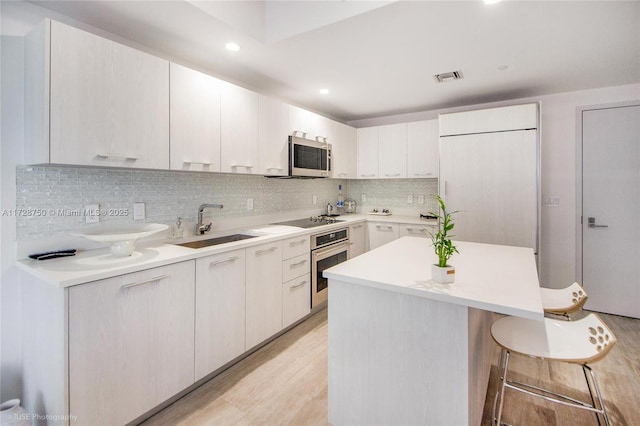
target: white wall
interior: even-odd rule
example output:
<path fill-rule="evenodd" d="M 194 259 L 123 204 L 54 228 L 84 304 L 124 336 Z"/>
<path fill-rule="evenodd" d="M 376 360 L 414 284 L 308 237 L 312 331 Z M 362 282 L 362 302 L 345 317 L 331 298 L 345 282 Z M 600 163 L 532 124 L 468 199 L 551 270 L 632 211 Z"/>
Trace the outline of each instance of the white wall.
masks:
<path fill-rule="evenodd" d="M 0 91 L 1 95 L 0 134 L 0 187 L 1 191 L 0 204 L 0 264 L 0 360 L 1 364 L 0 401 L 20 397 L 21 388 L 20 311 L 20 289 L 19 272 L 15 266 L 16 218 L 9 212 L 16 207 L 16 166 L 22 159 L 23 121 L 23 37 L 1 36 L 0 41 Z"/>
<path fill-rule="evenodd" d="M 580 213 L 576 208 L 576 185 L 577 147 L 576 132 L 578 107 L 597 105 L 619 102 L 640 100 L 640 84 L 627 85 L 571 92 L 456 108 L 444 109 L 355 121 L 346 123 L 355 127 L 364 127 L 437 118 L 438 113 L 484 108 L 530 102 L 541 102 L 542 124 L 541 144 L 542 158 L 541 171 L 542 197 L 560 197 L 560 207 L 542 207 L 542 228 L 540 258 L 541 265 L 540 278 L 542 286 L 555 287 L 562 287 L 576 280 L 576 228 Z"/>

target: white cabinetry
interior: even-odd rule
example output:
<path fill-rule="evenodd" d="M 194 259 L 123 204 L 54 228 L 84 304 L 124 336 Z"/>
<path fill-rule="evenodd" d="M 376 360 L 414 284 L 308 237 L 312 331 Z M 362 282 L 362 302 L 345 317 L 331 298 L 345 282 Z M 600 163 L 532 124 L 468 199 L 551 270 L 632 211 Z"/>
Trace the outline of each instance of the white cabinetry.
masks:
<path fill-rule="evenodd" d="M 407 124 L 395 124 L 395 125 L 378 126 L 378 176 L 382 178 L 407 178 Z"/>
<path fill-rule="evenodd" d="M 241 249 L 207 257 L 196 260 L 196 292 L 197 296 L 195 307 L 195 377 L 196 381 L 206 376 L 243 353 L 245 349 L 245 250 Z"/>
<path fill-rule="evenodd" d="M 357 156 L 358 158 L 357 165 L 358 178 L 378 178 L 378 127 L 369 127 L 367 128 L 361 128 L 357 129 Z"/>
<path fill-rule="evenodd" d="M 368 228 L 369 250 L 372 250 L 399 238 L 399 224 L 395 223 L 381 222 L 368 222 Z"/>
<path fill-rule="evenodd" d="M 263 175 L 284 176 L 288 175 L 288 145 L 289 123 L 289 105 L 274 99 L 259 94 L 259 143 L 260 147 L 259 156 L 259 165 L 258 172 Z"/>
<path fill-rule="evenodd" d="M 294 131 L 305 133 L 306 139 L 316 140 L 316 138 L 329 138 L 331 130 L 331 120 L 314 113 L 295 106 L 289 105 L 289 122 L 290 134 Z M 331 139 L 327 141 L 331 144 Z"/>
<path fill-rule="evenodd" d="M 413 122 L 407 123 L 407 178 L 438 178 L 438 161 L 439 157 L 438 146 L 438 120 L 424 120 L 426 121 Z"/>
<path fill-rule="evenodd" d="M 310 271 L 310 237 L 307 235 L 287 239 L 283 241 L 283 258 L 282 267 L 283 271 L 282 300 L 282 324 L 283 328 L 289 326 L 310 313 L 311 296 Z"/>
<path fill-rule="evenodd" d="M 356 129 L 350 126 L 336 122 L 331 122 L 331 132 L 329 136 L 329 141 L 332 145 L 332 178 L 353 179 L 357 177 L 357 136 Z"/>
<path fill-rule="evenodd" d="M 350 244 L 349 257 L 353 258 L 362 254 L 366 252 L 367 250 L 366 238 L 367 232 L 366 222 L 361 222 L 349 226 L 349 234 Z"/>
<path fill-rule="evenodd" d="M 430 238 L 431 233 L 432 233 L 436 230 L 436 226 L 432 225 L 427 225 L 405 224 L 400 224 L 399 237 L 409 236 L 418 237 Z"/>
<path fill-rule="evenodd" d="M 171 62 L 170 69 L 170 168 L 174 170 L 188 170 L 220 172 L 220 80 L 210 76 Z"/>
<path fill-rule="evenodd" d="M 278 241 L 251 247 L 246 249 L 246 331 L 245 346 L 247 351 L 278 332 L 282 329 L 282 242 Z"/>
<path fill-rule="evenodd" d="M 126 424 L 194 383 L 194 260 L 71 287 L 68 291 L 69 409 L 78 424 Z"/>
<path fill-rule="evenodd" d="M 47 20 L 28 36 L 25 43 L 25 59 L 27 71 L 25 79 L 25 138 L 27 162 L 167 169 L 169 165 L 169 62 L 164 60 L 100 37 L 54 21 Z"/>
<path fill-rule="evenodd" d="M 222 82 L 221 87 L 221 172 L 229 173 L 257 174 L 259 163 L 259 144 L 258 135 L 259 99 L 258 94 L 226 82 Z"/>

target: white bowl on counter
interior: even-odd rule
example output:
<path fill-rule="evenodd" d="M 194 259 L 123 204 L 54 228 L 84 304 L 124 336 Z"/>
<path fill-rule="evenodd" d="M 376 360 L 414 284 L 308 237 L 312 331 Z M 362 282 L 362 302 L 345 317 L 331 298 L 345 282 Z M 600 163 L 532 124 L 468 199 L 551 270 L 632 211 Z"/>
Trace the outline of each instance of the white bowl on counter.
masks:
<path fill-rule="evenodd" d="M 153 223 L 150 224 L 112 225 L 102 225 L 104 224 L 90 226 L 70 233 L 71 235 L 82 237 L 88 240 L 106 244 L 111 247 L 111 252 L 114 256 L 119 257 L 130 256 L 133 252 L 135 248 L 135 241 L 137 240 L 168 229 L 168 225 Z"/>

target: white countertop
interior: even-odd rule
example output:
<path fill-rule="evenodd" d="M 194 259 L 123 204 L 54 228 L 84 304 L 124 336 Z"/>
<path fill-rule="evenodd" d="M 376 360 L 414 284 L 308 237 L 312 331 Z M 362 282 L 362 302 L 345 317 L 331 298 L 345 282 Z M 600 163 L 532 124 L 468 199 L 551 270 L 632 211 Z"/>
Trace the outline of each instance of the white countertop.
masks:
<path fill-rule="evenodd" d="M 62 288 L 179 262 L 198 258 L 297 236 L 314 234 L 368 220 L 414 224 L 437 225 L 436 221 L 420 219 L 416 216 L 395 215 L 385 216 L 376 216 L 364 214 L 344 214 L 339 217 L 343 222 L 306 229 L 275 225 L 261 225 L 209 234 L 201 237 L 193 236 L 178 240 L 137 241 L 133 255 L 126 257 L 115 257 L 111 255 L 109 248 L 80 251 L 75 256 L 41 261 L 26 259 L 16 262 L 19 268 L 56 287 Z M 241 232 L 259 237 L 197 249 L 193 249 L 175 245 L 177 243 L 202 239 L 215 238 Z"/>
<path fill-rule="evenodd" d="M 324 276 L 334 281 L 330 285 L 341 285 L 337 281 L 342 281 L 420 297 L 432 299 L 504 314 L 539 320 L 544 318 L 534 254 L 532 249 L 526 248 L 464 242 L 455 242 L 460 252 L 453 256 L 450 263 L 456 268 L 455 284 L 440 284 L 431 280 L 431 265 L 438 261 L 429 239 L 414 237 L 404 237 L 324 271 Z"/>

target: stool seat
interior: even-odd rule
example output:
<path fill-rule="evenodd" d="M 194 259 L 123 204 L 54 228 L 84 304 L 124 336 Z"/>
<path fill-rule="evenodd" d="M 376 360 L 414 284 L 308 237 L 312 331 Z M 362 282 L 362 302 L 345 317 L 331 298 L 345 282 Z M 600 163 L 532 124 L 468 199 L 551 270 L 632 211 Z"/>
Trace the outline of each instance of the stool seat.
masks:
<path fill-rule="evenodd" d="M 588 297 L 587 293 L 579 283 L 575 282 L 567 287 L 560 289 L 554 289 L 541 287 L 540 290 L 543 308 L 545 312 L 561 315 L 567 315 L 582 309 Z"/>
<path fill-rule="evenodd" d="M 515 317 L 505 317 L 494 322 L 491 328 L 491 333 L 494 340 L 498 345 L 510 351 L 534 357 L 584 364 L 594 362 L 605 356 L 610 350 L 616 341 L 615 336 L 602 321 L 597 314 L 591 313 L 581 319 L 573 321 L 562 321 L 546 318 L 542 321 L 538 321 Z"/>

